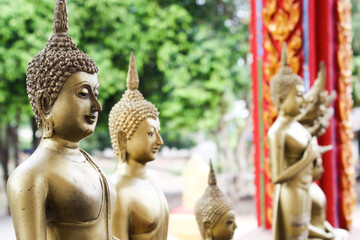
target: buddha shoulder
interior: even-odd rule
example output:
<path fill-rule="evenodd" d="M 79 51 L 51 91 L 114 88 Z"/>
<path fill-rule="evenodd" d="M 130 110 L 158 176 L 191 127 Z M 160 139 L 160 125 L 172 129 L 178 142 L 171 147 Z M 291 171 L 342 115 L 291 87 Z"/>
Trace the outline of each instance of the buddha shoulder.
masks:
<path fill-rule="evenodd" d="M 132 187 L 133 187 L 135 181 L 136 181 L 133 177 L 121 174 L 113 174 L 110 178 L 111 183 L 112 183 L 115 188 L 117 192 L 122 192 L 130 190 L 128 189 Z"/>
<path fill-rule="evenodd" d="M 282 135 L 284 135 L 284 131 L 286 128 L 280 123 L 276 121 L 275 121 L 273 125 L 270 128 L 267 134 L 267 137 L 268 141 L 272 141 L 276 140 Z"/>
<path fill-rule="evenodd" d="M 12 173 L 9 178 L 7 185 L 9 189 L 17 189 L 22 188 L 26 186 L 34 184 L 37 185 L 43 185 L 43 184 L 47 185 L 48 178 L 51 172 L 56 171 L 57 165 L 56 163 L 59 158 L 61 158 L 61 154 L 57 154 L 56 152 L 49 149 L 39 147 L 33 154 L 16 168 Z"/>
<path fill-rule="evenodd" d="M 36 153 L 32 154 L 27 160 L 18 166 L 12 173 L 9 178 L 7 182 L 7 191 L 9 199 L 14 199 L 13 196 L 20 197 L 22 195 L 26 195 L 26 193 L 30 194 L 34 193 L 37 194 L 40 192 L 47 192 L 46 167 L 46 160 L 38 157 Z"/>
<path fill-rule="evenodd" d="M 288 128 L 288 122 L 283 119 L 279 117 L 275 120 L 275 121 L 270 128 L 268 132 L 268 136 L 272 136 L 271 135 L 275 136 L 282 132 Z"/>

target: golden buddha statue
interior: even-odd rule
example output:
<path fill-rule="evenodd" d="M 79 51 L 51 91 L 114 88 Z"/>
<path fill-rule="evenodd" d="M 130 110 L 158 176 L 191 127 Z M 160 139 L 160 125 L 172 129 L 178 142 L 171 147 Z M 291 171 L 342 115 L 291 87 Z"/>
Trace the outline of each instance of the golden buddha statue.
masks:
<path fill-rule="evenodd" d="M 327 95 L 318 101 L 323 104 L 314 104 L 318 99 L 311 99 L 304 95 L 305 91 L 303 82 L 300 76 L 294 74 L 288 66 L 286 48 L 285 43 L 282 50 L 281 68 L 278 73 L 271 81 L 270 87 L 272 100 L 278 111 L 278 116 L 268 132 L 268 140 L 270 152 L 271 174 L 272 181 L 275 185 L 273 204 L 273 239 L 277 240 L 294 239 L 307 239 L 308 237 L 311 212 L 311 200 L 309 190 L 312 180 L 313 161 L 330 148 L 318 146 L 317 141 L 316 134 L 324 132 L 327 126 L 325 118 L 329 118 L 329 114 L 323 114 L 327 110 L 325 109 L 318 117 L 315 113 L 313 118 L 320 118 L 319 124 L 310 124 L 306 127 L 299 123 L 302 111 L 313 112 L 309 108 L 310 103 L 314 103 L 311 108 L 323 108 L 326 99 L 331 98 Z M 322 66 L 317 82 L 324 81 L 324 69 Z M 313 85 L 318 86 L 319 82 Z M 317 87 L 320 91 L 322 87 Z M 310 91 L 312 96 L 314 91 Z M 312 131 L 308 131 L 311 127 Z"/>
<path fill-rule="evenodd" d="M 167 236 L 169 212 L 167 202 L 164 195 L 161 191 L 151 180 L 146 173 L 146 164 L 154 160 L 159 149 L 163 142 L 160 133 L 160 123 L 158 117 L 159 113 L 155 106 L 146 100 L 138 90 L 139 81 L 133 53 L 131 53 L 130 61 L 126 83 L 127 89 L 118 103 L 114 105 L 109 115 L 109 128 L 112 144 L 117 160 L 117 165 L 114 173 L 111 177 L 111 180 L 115 186 L 118 197 L 114 207 L 113 222 L 113 235 L 123 240 L 166 240 Z"/>
<path fill-rule="evenodd" d="M 216 183 L 216 178 L 211 161 L 210 164 L 210 170 L 208 180 L 208 186 L 204 194 L 197 202 L 195 206 L 195 210 L 196 218 L 201 235 L 204 240 L 229 240 L 233 238 L 234 231 L 237 227 L 235 221 L 235 213 L 232 202 L 229 197 L 225 196 L 218 187 Z"/>
<path fill-rule="evenodd" d="M 67 34 L 68 27 L 67 20 L 67 8 L 65 0 L 57 0 L 54 13 L 54 20 L 53 33 L 45 48 L 30 61 L 27 71 L 26 85 L 29 98 L 34 112 L 38 127 L 42 130 L 43 135 L 39 146 L 29 158 L 15 169 L 8 180 L 7 191 L 11 213 L 17 239 L 43 240 L 47 239 L 80 240 L 112 240 L 111 211 L 116 198 L 115 189 L 107 180 L 104 174 L 88 154 L 79 149 L 79 141 L 94 132 L 101 106 L 97 99 L 99 83 L 97 77 L 97 68 L 94 61 L 87 55 L 76 48 L 76 45 Z"/>
<path fill-rule="evenodd" d="M 324 193 L 320 187 L 314 182 L 310 185 L 311 207 L 311 221 L 309 227 L 309 239 L 314 240 L 326 239 L 339 240 L 346 240 L 349 238 L 349 234 L 346 230 L 333 228 L 331 224 L 326 220 L 326 197 Z M 313 174 L 313 181 L 321 180 L 320 179 L 324 171 L 322 164 L 322 159 L 318 158 L 314 163 Z"/>

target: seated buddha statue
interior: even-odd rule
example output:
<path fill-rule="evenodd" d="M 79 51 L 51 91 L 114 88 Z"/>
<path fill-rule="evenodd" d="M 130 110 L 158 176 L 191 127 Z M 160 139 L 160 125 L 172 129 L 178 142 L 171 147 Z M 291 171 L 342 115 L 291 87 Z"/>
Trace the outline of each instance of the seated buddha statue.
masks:
<path fill-rule="evenodd" d="M 316 137 L 312 136 L 308 129 L 298 122 L 297 117 L 305 106 L 304 95 L 304 84 L 300 76 L 296 75 L 288 66 L 286 48 L 285 43 L 282 50 L 281 67 L 276 76 L 272 79 L 270 84 L 271 98 L 278 112 L 278 116 L 268 132 L 268 140 L 270 152 L 271 179 L 275 186 L 273 201 L 273 240 L 280 240 L 294 239 L 303 240 L 308 239 L 310 219 L 311 217 L 311 199 L 309 189 L 312 183 L 313 160 L 321 157 L 321 154 L 329 148 L 318 146 Z"/>
<path fill-rule="evenodd" d="M 314 182 L 310 185 L 311 209 L 311 221 L 309 227 L 309 239 L 314 240 L 328 239 L 335 240 L 345 240 L 349 239 L 349 234 L 346 230 L 334 228 L 326 219 L 326 197 L 322 189 Z M 314 165 L 313 172 L 313 181 L 320 180 L 324 171 L 321 158 L 316 159 L 313 164 Z"/>
<path fill-rule="evenodd" d="M 98 68 L 90 57 L 78 49 L 72 39 L 67 34 L 68 27 L 67 20 L 67 8 L 65 0 L 57 0 L 55 7 L 53 33 L 45 48 L 34 57 L 28 65 L 26 83 L 28 96 L 33 109 L 38 127 L 42 130 L 42 137 L 39 146 L 32 155 L 12 172 L 7 184 L 7 194 L 17 240 L 53 240 L 57 239 L 66 240 L 112 240 L 111 214 L 116 195 L 114 188 L 108 181 L 102 171 L 86 152 L 79 149 L 79 142 L 94 132 L 101 106 L 97 99 L 99 83 L 97 77 Z"/>
<path fill-rule="evenodd" d="M 160 133 L 159 113 L 155 106 L 146 100 L 138 90 L 139 81 L 133 53 L 131 53 L 129 67 L 126 81 L 127 89 L 118 103 L 114 105 L 109 115 L 109 128 L 112 145 L 117 161 L 115 172 L 111 177 L 111 180 L 115 186 L 118 197 L 114 207 L 113 222 L 113 235 L 123 240 L 166 240 L 167 236 L 169 212 L 167 202 L 164 195 L 161 191 L 147 175 L 146 168 L 147 163 L 154 160 L 159 149 L 163 142 Z"/>
<path fill-rule="evenodd" d="M 211 161 L 210 163 L 210 170 L 208 180 L 208 186 L 205 191 L 203 195 L 197 202 L 195 206 L 195 212 L 196 218 L 201 235 L 203 240 L 229 240 L 233 238 L 234 231 L 237 227 L 235 221 L 235 213 L 233 205 L 229 197 L 225 196 L 218 187 L 216 182 L 216 178 Z"/>

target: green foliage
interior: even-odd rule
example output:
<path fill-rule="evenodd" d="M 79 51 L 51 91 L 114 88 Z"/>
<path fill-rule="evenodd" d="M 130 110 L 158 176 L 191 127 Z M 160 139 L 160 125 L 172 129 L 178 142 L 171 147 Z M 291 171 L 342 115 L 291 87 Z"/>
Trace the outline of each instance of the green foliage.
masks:
<path fill-rule="evenodd" d="M 47 24 L 50 16 L 46 12 L 51 9 L 48 1 L 33 1 L 5 0 L 0 2 L 0 36 L 0 112 L 2 115 L 1 122 L 11 122 L 14 118 L 16 111 L 20 111 L 24 114 L 31 114 L 31 109 L 28 103 L 25 84 L 25 76 L 27 65 L 31 58 L 35 54 L 41 49 L 41 45 L 46 41 L 46 36 L 51 30 L 51 24 Z M 35 3 L 43 5 L 41 8 L 37 8 Z"/>
<path fill-rule="evenodd" d="M 100 70 L 98 74 L 100 85 L 100 101 L 103 107 L 95 133 L 82 144 L 86 149 L 111 147 L 107 128 L 108 114 L 112 107 L 121 97 L 125 89 L 125 82 L 130 52 L 134 50 L 140 81 L 140 90 L 146 98 L 157 106 L 160 112 L 160 117 L 164 139 L 167 145 L 180 147 L 184 146 L 188 147 L 193 144 L 192 135 L 194 131 L 216 132 L 219 127 L 219 121 L 231 106 L 233 99 L 247 98 L 250 80 L 246 57 L 249 50 L 247 24 L 241 24 L 236 17 L 236 0 L 221 1 L 209 0 L 203 5 L 199 5 L 193 0 L 182 1 L 168 0 L 85 0 L 68 0 L 69 34 L 77 44 L 79 49 L 85 52 L 94 59 Z M 26 95 L 25 86 L 25 76 L 27 64 L 36 53 L 45 47 L 47 40 L 52 35 L 52 20 L 55 0 L 1 0 L 0 5 L 0 67 L 0 106 L 9 109 L 21 107 L 25 114 L 32 114 Z"/>
<path fill-rule="evenodd" d="M 356 39 L 360 39 L 360 1 L 358 0 L 352 0 L 352 23 L 353 39 L 352 43 L 353 51 L 353 68 L 352 72 L 353 76 L 353 93 L 354 107 L 356 106 L 360 106 L 360 52 L 360 42 Z"/>

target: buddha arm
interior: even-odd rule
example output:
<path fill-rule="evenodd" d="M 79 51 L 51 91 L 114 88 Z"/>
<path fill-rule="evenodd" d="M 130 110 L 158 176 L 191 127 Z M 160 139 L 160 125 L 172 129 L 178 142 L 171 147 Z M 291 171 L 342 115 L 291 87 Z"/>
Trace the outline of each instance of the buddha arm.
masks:
<path fill-rule="evenodd" d="M 272 176 L 272 182 L 276 184 L 277 183 L 282 183 L 288 181 L 293 178 L 314 160 L 316 155 L 315 145 L 314 141 L 317 139 L 311 141 L 311 142 L 306 149 L 301 159 L 287 168 L 283 169 L 285 158 L 284 160 L 285 142 L 285 137 L 280 133 L 274 133 L 268 136 L 270 151 L 271 172 Z"/>
<path fill-rule="evenodd" d="M 309 238 L 313 238 L 328 239 L 333 239 L 334 236 L 332 232 L 327 232 L 322 229 L 315 226 L 311 224 L 309 224 Z"/>
<path fill-rule="evenodd" d="M 326 231 L 331 232 L 335 231 L 334 230 L 334 229 L 331 224 L 327 221 L 324 221 L 324 224 Z"/>
<path fill-rule="evenodd" d="M 45 212 L 48 187 L 45 179 L 38 175 L 41 175 L 33 170 L 33 171 L 26 170 L 24 171 L 14 171 L 8 180 L 7 189 L 7 193 L 17 240 L 46 240 L 46 216 Z"/>
<path fill-rule="evenodd" d="M 127 195 L 122 195 L 120 191 L 117 191 L 117 196 L 118 194 L 114 208 L 113 217 L 113 235 L 118 238 L 122 240 L 129 240 L 130 238 L 129 233 L 130 235 L 130 224 L 129 226 L 130 217 L 129 213 L 130 213 L 129 205 L 126 198 L 122 197 Z"/>

